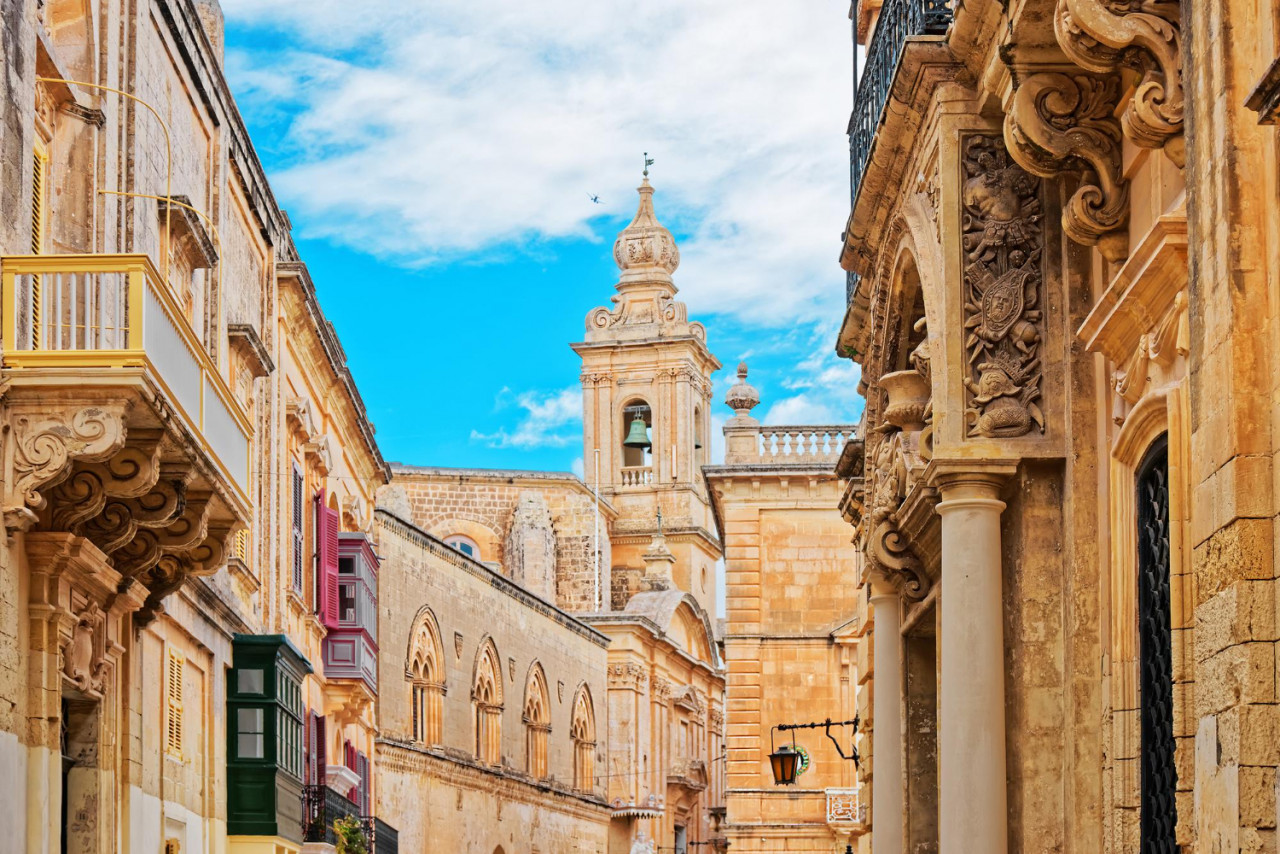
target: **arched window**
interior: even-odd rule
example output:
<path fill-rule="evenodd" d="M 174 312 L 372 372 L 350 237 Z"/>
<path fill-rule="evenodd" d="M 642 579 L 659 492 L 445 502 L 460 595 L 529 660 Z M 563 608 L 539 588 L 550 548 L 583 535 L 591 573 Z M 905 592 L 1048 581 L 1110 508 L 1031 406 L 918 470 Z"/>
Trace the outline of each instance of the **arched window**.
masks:
<path fill-rule="evenodd" d="M 491 640 L 486 640 L 478 654 L 472 695 L 475 724 L 475 754 L 479 761 L 494 765 L 501 764 L 501 719 L 503 695 L 500 661 L 497 651 Z"/>
<path fill-rule="evenodd" d="M 570 735 L 573 746 L 574 772 L 573 785 L 575 790 L 589 792 L 594 789 L 594 763 L 596 744 L 596 734 L 593 705 L 589 690 L 585 684 L 576 691 L 572 712 Z"/>
<path fill-rule="evenodd" d="M 1139 693 L 1141 712 L 1140 838 L 1142 852 L 1173 852 L 1177 850 L 1176 834 L 1177 815 L 1176 800 L 1177 781 L 1173 720 L 1172 638 L 1171 634 L 1169 484 L 1167 437 L 1160 437 L 1149 450 L 1136 472 L 1138 579 Z"/>
<path fill-rule="evenodd" d="M 481 560 L 481 553 L 478 545 L 472 538 L 459 534 L 455 534 L 445 538 L 444 542 L 451 547 L 476 560 Z"/>
<path fill-rule="evenodd" d="M 651 407 L 643 399 L 633 399 L 623 406 L 621 416 L 621 433 L 622 485 L 627 486 L 644 485 L 652 482 L 652 429 L 654 421 Z"/>
<path fill-rule="evenodd" d="M 406 674 L 411 683 L 412 725 L 413 741 L 428 745 L 441 743 L 443 697 L 445 692 L 443 669 L 443 653 L 438 625 L 434 616 L 429 609 L 424 608 L 415 621 L 411 632 Z"/>
<path fill-rule="evenodd" d="M 538 780 L 548 776 L 548 764 L 547 755 L 550 727 L 549 699 L 544 672 L 540 665 L 536 663 L 532 667 L 527 681 L 523 717 L 526 735 L 526 771 Z"/>

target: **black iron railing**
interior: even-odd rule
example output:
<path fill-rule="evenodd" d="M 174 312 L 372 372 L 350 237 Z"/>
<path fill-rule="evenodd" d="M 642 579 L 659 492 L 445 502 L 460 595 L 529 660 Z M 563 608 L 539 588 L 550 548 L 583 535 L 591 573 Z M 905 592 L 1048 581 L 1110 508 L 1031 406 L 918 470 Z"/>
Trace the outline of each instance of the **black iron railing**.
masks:
<path fill-rule="evenodd" d="M 857 82 L 853 110 L 848 130 L 850 139 L 851 202 L 856 203 L 862 177 L 907 37 L 929 34 L 944 34 L 952 20 L 951 0 L 886 0 L 877 20 L 862 72 Z"/>
<path fill-rule="evenodd" d="M 360 821 L 369 854 L 398 854 L 398 831 L 378 818 L 360 815 L 360 806 L 326 785 L 310 785 L 303 788 L 303 841 L 336 845 L 335 822 L 348 817 L 354 817 Z"/>

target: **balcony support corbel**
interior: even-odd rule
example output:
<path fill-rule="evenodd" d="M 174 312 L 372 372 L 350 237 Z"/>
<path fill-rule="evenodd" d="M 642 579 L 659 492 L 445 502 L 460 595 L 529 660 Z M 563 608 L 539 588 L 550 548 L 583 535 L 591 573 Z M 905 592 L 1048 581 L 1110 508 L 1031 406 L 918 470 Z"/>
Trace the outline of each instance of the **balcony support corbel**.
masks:
<path fill-rule="evenodd" d="M 1085 179 L 1063 208 L 1062 224 L 1067 236 L 1081 245 L 1094 246 L 1111 262 L 1121 261 L 1127 254 L 1128 188 L 1121 171 L 1122 133 L 1119 122 L 1113 118 L 1118 98 L 1117 78 L 1043 71 L 1022 80 L 1015 93 L 1005 118 L 1004 137 L 1009 153 L 1027 172 L 1046 178 L 1055 178 L 1064 171 L 1081 170 Z"/>
<path fill-rule="evenodd" d="M 1182 79 L 1180 16 L 1178 3 L 1171 0 L 1154 0 L 1137 9 L 1114 0 L 1059 0 L 1055 13 L 1055 33 L 1060 47 L 1074 63 L 1087 70 L 1099 73 L 1111 73 L 1125 67 L 1133 68 L 1142 75 L 1120 118 L 1125 135 L 1139 147 L 1164 150 L 1179 168 L 1185 166 L 1185 144 L 1183 136 L 1185 101 Z"/>

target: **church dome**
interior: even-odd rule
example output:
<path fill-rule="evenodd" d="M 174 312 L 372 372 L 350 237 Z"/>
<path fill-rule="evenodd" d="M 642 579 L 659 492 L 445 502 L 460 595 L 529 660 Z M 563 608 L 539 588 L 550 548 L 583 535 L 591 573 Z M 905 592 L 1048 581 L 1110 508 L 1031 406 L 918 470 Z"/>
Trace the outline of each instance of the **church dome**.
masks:
<path fill-rule="evenodd" d="M 622 274 L 623 281 L 632 280 L 658 279 L 669 281 L 671 275 L 679 266 L 679 252 L 671 232 L 660 224 L 655 216 L 652 199 L 654 190 L 646 176 L 638 190 L 640 200 L 637 212 L 630 224 L 618 235 L 614 247 L 614 258 Z"/>

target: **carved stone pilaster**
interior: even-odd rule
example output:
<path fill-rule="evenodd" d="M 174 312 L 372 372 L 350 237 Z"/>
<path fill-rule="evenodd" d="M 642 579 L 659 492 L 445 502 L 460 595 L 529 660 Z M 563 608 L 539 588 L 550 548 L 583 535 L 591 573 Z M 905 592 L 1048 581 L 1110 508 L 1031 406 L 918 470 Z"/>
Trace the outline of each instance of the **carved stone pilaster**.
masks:
<path fill-rule="evenodd" d="M 1183 133 L 1185 98 L 1182 83 L 1180 15 L 1177 0 L 1058 0 L 1055 16 L 1055 31 L 1059 45 L 1073 62 L 1090 71 L 1107 74 L 1125 66 L 1137 70 L 1142 76 L 1121 117 L 1124 133 L 1138 146 L 1155 149 L 1163 148 L 1180 168 L 1186 160 Z"/>
<path fill-rule="evenodd" d="M 1043 177 L 1054 177 L 1063 171 L 1082 169 L 1087 177 L 1063 208 L 1062 223 L 1067 236 L 1076 242 L 1097 247 L 1109 261 L 1119 261 L 1127 255 L 1127 237 L 1123 230 L 1128 220 L 1128 187 L 1121 173 L 1122 133 L 1119 122 L 1113 116 L 1117 101 L 1118 80 L 1114 77 L 1100 78 L 1089 75 L 1048 72 L 1031 75 L 1020 83 L 1005 119 L 1004 136 L 1010 155 L 1027 171 Z"/>
<path fill-rule="evenodd" d="M 1042 339 L 1041 291 L 1043 243 L 1039 181 L 1011 161 L 998 137 L 978 135 L 965 140 L 963 201 L 964 297 L 966 372 L 966 419 L 969 437 L 1017 437 L 1046 426 L 1039 403 L 1043 370 L 1038 350 Z"/>

